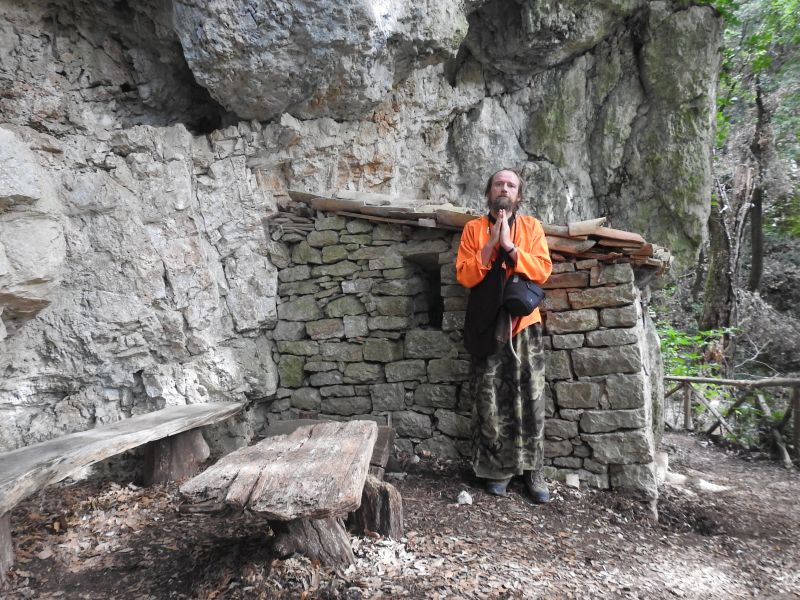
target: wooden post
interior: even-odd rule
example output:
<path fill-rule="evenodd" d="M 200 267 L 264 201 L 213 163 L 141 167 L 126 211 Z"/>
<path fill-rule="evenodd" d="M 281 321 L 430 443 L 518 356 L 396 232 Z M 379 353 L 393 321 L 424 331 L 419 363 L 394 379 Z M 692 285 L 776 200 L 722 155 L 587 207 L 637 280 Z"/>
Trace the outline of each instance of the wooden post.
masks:
<path fill-rule="evenodd" d="M 394 486 L 369 474 L 365 481 L 361 505 L 357 511 L 350 513 L 348 523 L 356 534 L 362 535 L 369 531 L 377 533 L 392 539 L 399 540 L 403 535 L 403 511 L 401 494 Z"/>
<path fill-rule="evenodd" d="M 683 392 L 684 398 L 684 429 L 689 430 L 693 430 L 692 408 L 691 403 L 691 383 L 684 383 L 684 388 Z"/>
<path fill-rule="evenodd" d="M 143 479 L 144 486 L 148 486 L 186 478 L 195 475 L 198 468 L 210 455 L 210 450 L 199 429 L 194 429 L 164 439 L 152 442 L 146 446 Z"/>
<path fill-rule="evenodd" d="M 6 574 L 13 564 L 14 553 L 13 552 L 13 544 L 11 535 L 10 518 L 10 511 L 0 517 L 0 584 L 5 582 Z"/>
<path fill-rule="evenodd" d="M 793 435 L 793 443 L 795 455 L 800 457 L 800 388 L 796 387 L 793 389 L 792 404 L 792 409 L 794 414 Z"/>

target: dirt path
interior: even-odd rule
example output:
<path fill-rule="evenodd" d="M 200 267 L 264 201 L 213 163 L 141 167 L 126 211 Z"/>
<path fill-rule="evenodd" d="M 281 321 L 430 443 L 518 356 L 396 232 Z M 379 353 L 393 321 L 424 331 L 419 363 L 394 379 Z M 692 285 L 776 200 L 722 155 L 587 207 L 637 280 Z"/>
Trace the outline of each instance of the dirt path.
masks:
<path fill-rule="evenodd" d="M 256 520 L 182 515 L 176 510 L 179 503 L 175 487 L 141 489 L 103 481 L 52 487 L 25 502 L 12 516 L 18 560 L 0 597 L 7 598 L 345 598 L 698 598 L 800 598 L 800 476 L 767 462 L 751 462 L 685 435 L 670 434 L 664 440 L 674 483 L 663 486 L 659 503 L 660 523 L 653 524 L 643 506 L 614 494 L 553 486 L 553 501 L 544 507 L 528 504 L 519 484 L 508 498 L 487 496 L 472 482 L 464 466 L 420 463 L 395 482 L 403 494 L 406 517 L 406 538 L 400 542 L 369 537 L 354 539 L 357 566 L 336 574 L 300 558 L 274 560 L 264 549 L 265 526 Z M 455 500 L 465 490 L 474 503 L 458 505 Z"/>

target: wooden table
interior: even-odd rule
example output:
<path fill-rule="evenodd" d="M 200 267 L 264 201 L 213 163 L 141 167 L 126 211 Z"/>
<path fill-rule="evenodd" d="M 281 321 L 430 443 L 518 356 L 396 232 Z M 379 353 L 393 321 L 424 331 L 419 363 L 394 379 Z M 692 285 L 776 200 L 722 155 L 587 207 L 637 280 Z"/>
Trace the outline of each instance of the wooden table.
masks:
<path fill-rule="evenodd" d="M 373 421 L 350 421 L 346 422 L 326 422 L 300 427 L 291 433 L 267 438 L 257 444 L 235 451 L 181 486 L 180 491 L 190 503 L 202 505 L 207 512 L 225 509 L 248 510 L 265 515 L 274 533 L 273 548 L 282 557 L 298 552 L 325 563 L 335 565 L 352 564 L 354 560 L 349 539 L 340 518 L 359 507 L 378 429 Z"/>

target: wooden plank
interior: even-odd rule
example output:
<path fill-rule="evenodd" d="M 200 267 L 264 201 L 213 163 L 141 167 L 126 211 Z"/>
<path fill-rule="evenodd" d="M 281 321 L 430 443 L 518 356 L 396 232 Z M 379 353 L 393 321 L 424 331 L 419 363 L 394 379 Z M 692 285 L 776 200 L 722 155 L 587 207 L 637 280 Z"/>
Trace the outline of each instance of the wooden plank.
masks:
<path fill-rule="evenodd" d="M 636 233 L 619 230 L 608 227 L 599 227 L 591 234 L 595 236 L 627 242 L 627 245 L 633 245 L 640 246 L 645 244 L 646 240 L 640 235 Z"/>
<path fill-rule="evenodd" d="M 13 544 L 11 534 L 10 517 L 10 513 L 0 514 L 0 585 L 5 579 L 6 574 L 13 564 L 14 555 L 13 550 Z"/>
<path fill-rule="evenodd" d="M 298 519 L 322 519 L 351 512 L 359 506 L 362 492 L 378 428 L 374 421 L 325 422 L 301 427 L 290 434 L 268 437 L 255 445 L 238 450 L 224 457 L 213 466 L 181 486 L 181 493 L 191 502 L 221 503 L 240 510 L 245 508 L 261 513 L 271 520 L 287 521 Z"/>
<path fill-rule="evenodd" d="M 62 436 L 54 439 L 0 454 L 0 514 L 7 512 L 21 500 L 49 484 L 60 481 L 79 469 L 141 445 L 199 427 L 224 420 L 239 412 L 244 403 L 208 403 L 170 407 L 86 431 Z"/>
<path fill-rule="evenodd" d="M 606 222 L 606 216 L 594 219 L 567 224 L 567 228 L 570 236 L 585 235 L 592 234 L 602 225 Z"/>
<path fill-rule="evenodd" d="M 551 236 L 545 236 L 549 249 L 557 252 L 574 255 L 583 253 L 595 246 L 596 242 L 593 240 L 576 240 Z"/>
<path fill-rule="evenodd" d="M 393 448 L 394 434 L 394 428 L 386 426 L 378 426 L 378 434 L 369 465 L 381 468 L 385 468 L 387 464 Z"/>
<path fill-rule="evenodd" d="M 771 387 L 789 387 L 796 388 L 800 387 L 800 378 L 769 378 L 749 380 L 742 380 L 715 378 L 708 377 L 678 376 L 668 375 L 663 377 L 664 380 L 697 383 L 707 383 L 719 385 L 728 385 L 736 387 L 750 388 Z"/>
<path fill-rule="evenodd" d="M 436 212 L 436 218 L 437 222 L 443 225 L 460 228 L 463 228 L 466 223 L 482 216 L 470 212 L 454 210 L 452 209 L 438 209 Z"/>
<path fill-rule="evenodd" d="M 419 222 L 415 219 L 407 219 L 383 217 L 359 213 L 355 213 L 350 211 L 338 211 L 339 215 L 358 218 L 373 221 L 390 223 L 414 226 L 420 226 Z"/>
<path fill-rule="evenodd" d="M 548 280 L 542 286 L 543 289 L 578 288 L 586 288 L 589 284 L 589 274 L 584 270 L 579 272 L 569 272 L 556 274 L 552 274 Z"/>

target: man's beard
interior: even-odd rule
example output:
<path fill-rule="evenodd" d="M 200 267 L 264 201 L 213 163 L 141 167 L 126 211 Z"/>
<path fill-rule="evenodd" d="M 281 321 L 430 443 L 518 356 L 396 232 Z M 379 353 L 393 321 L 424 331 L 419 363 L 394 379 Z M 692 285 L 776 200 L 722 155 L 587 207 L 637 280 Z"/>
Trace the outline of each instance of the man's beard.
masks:
<path fill-rule="evenodd" d="M 494 211 L 504 210 L 508 211 L 512 211 L 514 206 L 514 202 L 507 196 L 499 196 L 490 202 L 490 208 Z"/>

